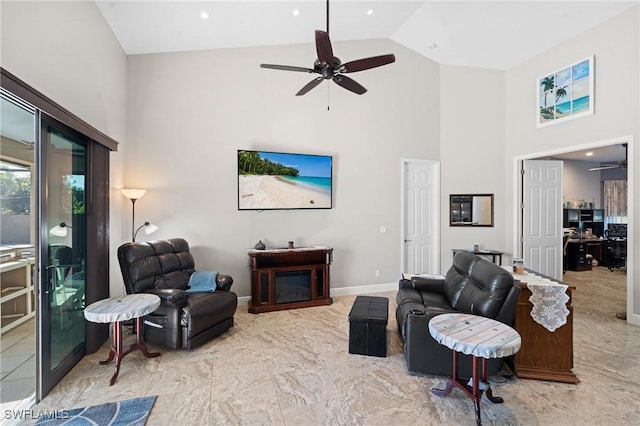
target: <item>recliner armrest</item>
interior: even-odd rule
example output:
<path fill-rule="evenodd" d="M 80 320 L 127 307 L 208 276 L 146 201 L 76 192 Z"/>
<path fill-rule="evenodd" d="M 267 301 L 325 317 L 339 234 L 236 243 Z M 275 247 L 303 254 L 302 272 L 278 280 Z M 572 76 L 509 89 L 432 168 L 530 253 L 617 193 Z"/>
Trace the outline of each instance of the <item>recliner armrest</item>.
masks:
<path fill-rule="evenodd" d="M 510 290 L 501 308 L 498 313 L 494 319 L 504 323 L 510 326 L 513 326 L 515 319 L 515 313 L 521 291 L 521 289 L 515 282 L 513 286 Z"/>
<path fill-rule="evenodd" d="M 414 276 L 411 279 L 411 283 L 414 288 L 419 291 L 425 291 L 437 293 L 444 293 L 444 278 Z"/>
<path fill-rule="evenodd" d="M 154 294 L 160 297 L 162 305 L 175 307 L 176 308 L 181 308 L 185 306 L 187 302 L 188 298 L 188 294 L 184 290 L 178 289 L 150 289 L 145 292 L 146 293 Z"/>
<path fill-rule="evenodd" d="M 404 278 L 399 280 L 399 289 L 412 289 L 414 288 L 410 280 L 408 279 L 404 279 Z"/>
<path fill-rule="evenodd" d="M 233 279 L 230 275 L 222 274 L 218 273 L 216 277 L 216 288 L 217 290 L 226 291 L 230 291 L 230 289 L 233 283 Z"/>

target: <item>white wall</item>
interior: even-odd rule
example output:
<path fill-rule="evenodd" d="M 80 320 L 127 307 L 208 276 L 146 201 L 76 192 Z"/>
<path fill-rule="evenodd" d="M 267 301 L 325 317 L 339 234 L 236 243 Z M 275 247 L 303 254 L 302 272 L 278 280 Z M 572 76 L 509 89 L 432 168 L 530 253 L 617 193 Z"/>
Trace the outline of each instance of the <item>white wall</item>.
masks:
<path fill-rule="evenodd" d="M 627 168 L 619 168 L 603 170 L 599 173 L 602 181 L 607 180 L 627 180 Z"/>
<path fill-rule="evenodd" d="M 471 249 L 474 243 L 478 243 L 481 248 L 499 250 L 508 252 L 510 247 L 505 244 L 505 176 L 508 171 L 500 167 L 504 159 L 505 98 L 504 75 L 501 71 L 452 66 L 442 66 L 440 76 L 440 91 L 442 183 L 442 201 L 441 224 L 442 246 L 441 269 L 445 273 L 452 264 L 452 249 Z M 449 227 L 449 194 L 473 194 L 476 193 L 494 193 L 494 227 Z"/>
<path fill-rule="evenodd" d="M 594 208 L 602 208 L 602 192 L 601 173 L 598 171 L 588 171 L 589 168 L 600 166 L 600 163 L 572 160 L 563 160 L 563 205 L 568 201 L 570 202 L 583 200 L 586 202 L 594 202 Z"/>
<path fill-rule="evenodd" d="M 506 77 L 506 102 L 507 108 L 505 169 L 509 171 L 506 176 L 506 210 L 507 224 L 506 244 L 515 244 L 515 199 L 517 179 L 515 172 L 515 158 L 559 150 L 574 151 L 576 146 L 594 144 L 631 137 L 629 151 L 629 183 L 640 182 L 640 150 L 638 146 L 639 116 L 639 31 L 639 9 L 635 8 L 603 24 L 583 33 L 508 71 Z M 536 78 L 582 59 L 595 54 L 595 114 L 544 128 L 536 129 Z M 634 302 L 633 313 L 640 314 L 640 276 L 634 265 L 639 264 L 639 249 L 628 253 L 628 272 L 632 281 L 631 297 Z M 632 190 L 632 211 L 640 215 L 640 188 L 636 184 Z M 640 242 L 640 227 L 630 225 L 630 237 L 633 241 Z"/>
<path fill-rule="evenodd" d="M 310 66 L 315 56 L 313 44 L 131 56 L 129 60 L 129 112 L 126 168 L 128 186 L 148 188 L 147 195 L 136 204 L 136 216 L 156 223 L 161 228 L 152 238 L 184 237 L 191 243 L 198 269 L 214 269 L 234 276 L 234 290 L 241 296 L 250 296 L 250 273 L 246 251 L 260 239 L 269 246 L 284 246 L 291 239 L 297 246 L 328 245 L 334 248 L 334 264 L 331 271 L 332 288 L 396 282 L 400 274 L 400 157 L 439 160 L 438 65 L 392 41 L 334 43 L 334 50 L 344 61 L 387 53 L 396 54 L 397 63 L 351 75 L 370 91 L 360 97 L 327 81 L 300 98 L 293 95 L 314 76 L 308 74 L 261 69 L 259 63 L 271 63 Z M 237 211 L 237 152 L 238 148 L 332 155 L 334 162 L 334 208 L 330 210 L 298 211 Z M 389 232 L 380 234 L 379 226 L 386 226 Z"/>
<path fill-rule="evenodd" d="M 11 2 L 1 1 L 0 6 L 1 14 L 1 50 L 0 65 L 20 79 L 114 139 L 124 142 L 126 134 L 126 92 L 127 88 L 126 65 L 127 58 L 94 2 Z M 111 164 L 110 237 L 111 252 L 114 253 L 125 237 L 121 231 L 122 213 L 127 207 L 122 196 L 112 188 L 120 188 L 123 181 L 123 153 L 125 144 L 121 143 L 118 151 L 110 155 Z M 110 262 L 110 284 L 112 293 L 123 293 L 123 286 L 115 255 Z"/>

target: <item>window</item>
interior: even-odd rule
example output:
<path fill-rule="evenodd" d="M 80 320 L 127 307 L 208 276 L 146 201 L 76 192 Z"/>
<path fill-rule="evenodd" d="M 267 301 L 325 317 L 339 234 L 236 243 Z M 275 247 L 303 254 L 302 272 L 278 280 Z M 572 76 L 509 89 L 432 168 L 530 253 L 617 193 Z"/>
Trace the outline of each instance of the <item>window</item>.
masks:
<path fill-rule="evenodd" d="M 604 188 L 604 196 L 605 222 L 605 229 L 609 223 L 627 223 L 627 180 L 603 180 Z"/>
<path fill-rule="evenodd" d="M 31 172 L 30 167 L 6 161 L 0 159 L 0 205 L 3 215 L 26 215 L 30 214 L 31 178 Z"/>

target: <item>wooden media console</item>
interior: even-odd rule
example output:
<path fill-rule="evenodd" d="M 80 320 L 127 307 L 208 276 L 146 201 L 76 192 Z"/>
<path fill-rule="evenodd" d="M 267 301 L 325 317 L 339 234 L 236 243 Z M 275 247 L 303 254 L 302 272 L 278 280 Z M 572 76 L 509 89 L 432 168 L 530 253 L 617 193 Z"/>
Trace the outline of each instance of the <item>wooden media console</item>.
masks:
<path fill-rule="evenodd" d="M 286 249 L 248 250 L 252 274 L 250 313 L 258 313 L 331 304 L 332 300 L 330 296 L 330 267 L 333 257 L 333 248 L 321 246 L 305 248 Z"/>

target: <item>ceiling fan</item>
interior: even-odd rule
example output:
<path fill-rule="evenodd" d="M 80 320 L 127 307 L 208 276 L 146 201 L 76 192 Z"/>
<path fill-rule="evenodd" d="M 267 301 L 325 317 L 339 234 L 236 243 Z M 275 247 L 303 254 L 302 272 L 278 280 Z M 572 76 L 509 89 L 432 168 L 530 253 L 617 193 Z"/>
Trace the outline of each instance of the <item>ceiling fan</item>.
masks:
<path fill-rule="evenodd" d="M 595 171 L 612 169 L 621 168 L 627 168 L 627 164 L 628 150 L 627 143 L 622 144 L 622 145 L 625 149 L 625 159 L 617 162 L 613 164 L 604 164 L 600 166 L 587 169 L 590 171 Z"/>
<path fill-rule="evenodd" d="M 343 74 L 361 71 L 389 64 L 395 62 L 395 56 L 390 54 L 360 59 L 344 63 L 338 58 L 334 56 L 331 42 L 329 36 L 329 0 L 326 1 L 327 19 L 327 31 L 315 30 L 315 41 L 317 56 L 312 68 L 307 68 L 295 66 L 268 64 L 259 64 L 263 68 L 298 72 L 315 73 L 319 75 L 308 83 L 297 92 L 296 96 L 304 95 L 317 86 L 324 80 L 331 80 L 338 85 L 356 94 L 362 95 L 368 90 L 351 78 Z"/>

